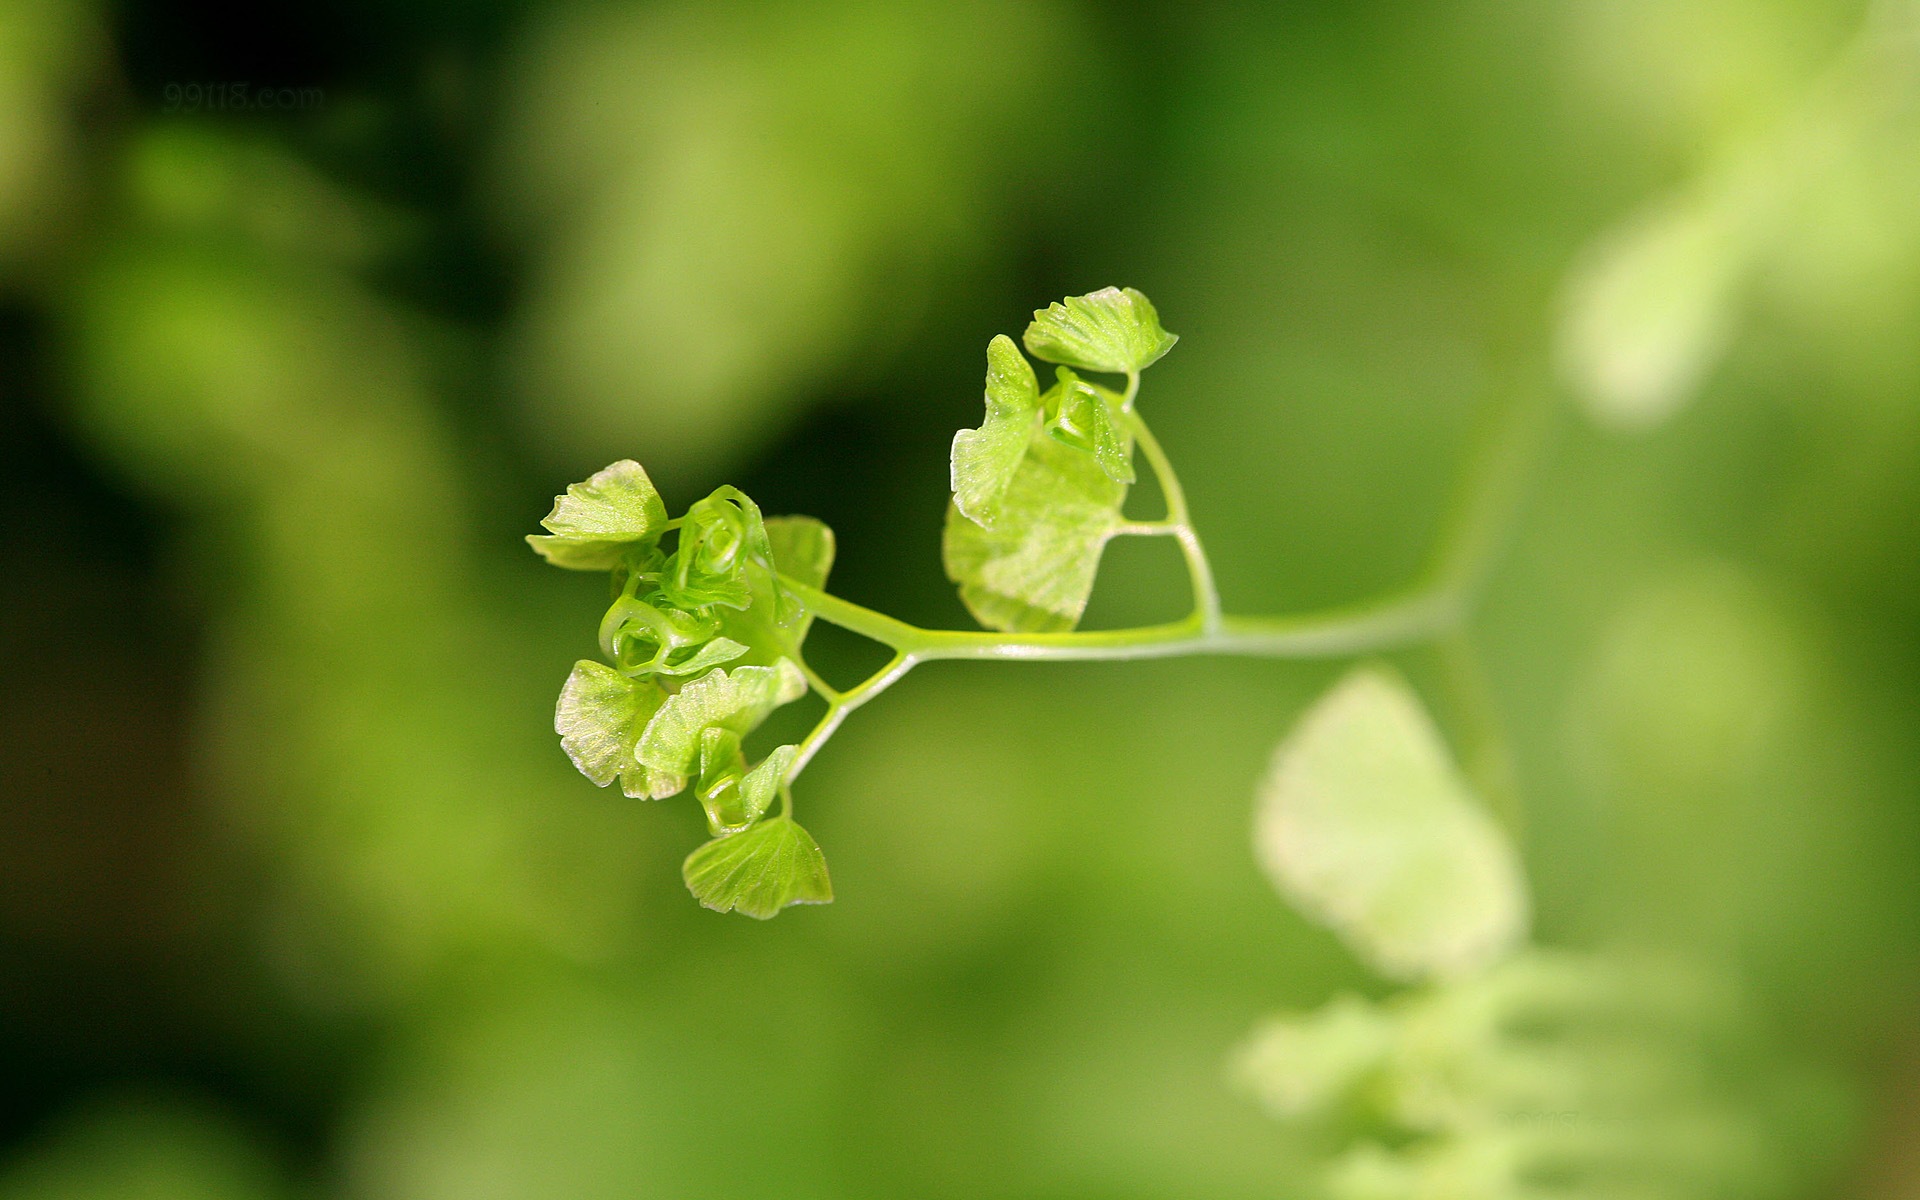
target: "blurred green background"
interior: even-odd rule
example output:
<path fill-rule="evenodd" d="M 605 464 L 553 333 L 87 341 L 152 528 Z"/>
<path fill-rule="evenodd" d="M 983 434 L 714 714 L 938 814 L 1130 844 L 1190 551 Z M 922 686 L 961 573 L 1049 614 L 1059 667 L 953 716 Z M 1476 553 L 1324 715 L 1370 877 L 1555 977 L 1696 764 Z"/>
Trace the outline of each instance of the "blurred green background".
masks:
<path fill-rule="evenodd" d="M 1748 997 L 1763 1059 L 1800 1063 L 1836 1119 L 1772 1194 L 1912 1200 L 1920 1185 L 1920 37 L 1916 5 L 1805 0 L 1414 0 L 1256 5 L 865 2 L 283 4 L 220 14 L 174 2 L 0 1 L 0 1200 L 723 1197 L 1260 1197 L 1308 1195 L 1313 1157 L 1227 1083 L 1226 1056 L 1261 1014 L 1384 988 L 1267 887 L 1247 845 L 1252 788 L 1271 747 L 1338 664 L 934 665 L 849 722 L 800 787 L 840 899 L 763 924 L 699 910 L 677 872 L 702 830 L 696 806 L 599 793 L 571 769 L 550 729 L 554 693 L 591 642 L 604 584 L 546 568 L 521 543 L 558 489 L 621 456 L 641 459 L 677 508 L 724 481 L 839 531 L 836 592 L 925 624 L 967 623 L 938 566 L 948 440 L 979 417 L 984 344 L 1051 299 L 1116 283 L 1149 293 L 1182 345 L 1150 375 L 1142 403 L 1180 467 L 1232 610 L 1287 611 L 1370 595 L 1419 567 L 1488 405 L 1518 386 L 1556 406 L 1550 443 L 1474 626 L 1475 687 L 1431 650 L 1400 657 L 1483 780 L 1512 780 L 1545 945 L 1650 950 L 1716 972 Z M 1169 545 L 1114 549 L 1089 623 L 1172 617 L 1186 592 Z M 846 678 L 873 655 L 821 631 L 822 668 Z"/>

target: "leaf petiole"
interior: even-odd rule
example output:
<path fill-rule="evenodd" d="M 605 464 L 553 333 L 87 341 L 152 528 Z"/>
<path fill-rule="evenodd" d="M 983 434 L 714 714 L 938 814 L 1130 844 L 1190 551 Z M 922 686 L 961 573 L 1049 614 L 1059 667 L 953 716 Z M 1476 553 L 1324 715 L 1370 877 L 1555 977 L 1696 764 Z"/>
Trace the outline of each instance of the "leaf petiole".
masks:
<path fill-rule="evenodd" d="M 1164 496 L 1168 511 L 1166 523 L 1173 537 L 1178 538 L 1191 582 L 1196 614 L 1204 631 L 1218 633 L 1222 620 L 1221 603 L 1209 560 L 1193 526 L 1184 490 L 1170 461 L 1144 420 L 1130 410 L 1127 415 L 1138 446 L 1152 470 Z M 1137 390 L 1138 373 L 1129 376 L 1128 397 Z"/>

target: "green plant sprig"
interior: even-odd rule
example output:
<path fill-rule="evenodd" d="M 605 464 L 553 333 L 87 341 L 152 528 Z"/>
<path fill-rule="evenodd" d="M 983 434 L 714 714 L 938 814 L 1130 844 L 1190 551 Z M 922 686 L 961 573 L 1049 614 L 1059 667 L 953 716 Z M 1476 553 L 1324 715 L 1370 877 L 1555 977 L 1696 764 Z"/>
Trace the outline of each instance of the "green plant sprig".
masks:
<path fill-rule="evenodd" d="M 614 598 L 599 627 L 604 662 L 578 662 L 557 706 L 555 727 L 576 767 L 602 787 L 618 779 L 629 796 L 661 799 L 693 786 L 715 837 L 688 857 L 683 875 L 701 904 L 766 919 L 790 904 L 828 902 L 833 894 L 823 855 L 793 816 L 792 784 L 847 718 L 922 663 L 943 659 L 1089 662 L 1219 654 L 1300 659 L 1364 654 L 1412 645 L 1459 629 L 1518 487 L 1535 433 L 1530 406 L 1516 404 L 1497 425 L 1425 573 L 1399 592 L 1361 603 L 1292 616 L 1227 615 L 1176 470 L 1136 407 L 1142 372 L 1175 344 L 1145 295 L 1111 287 L 1039 309 L 1023 337 L 1028 354 L 1056 365 L 1057 381 L 1043 392 L 1026 356 L 1004 335 L 989 344 L 984 424 L 955 436 L 951 464 L 953 493 L 943 540 L 945 568 L 983 630 L 926 629 L 849 601 L 825 590 L 835 548 L 830 528 L 808 517 L 768 518 L 737 488 L 723 487 L 671 520 L 640 464 L 626 459 L 567 489 L 530 543 L 555 566 L 610 572 Z M 1192 612 L 1175 622 L 1110 630 L 1076 630 L 1107 541 L 1123 536 L 1173 537 L 1181 551 L 1192 592 Z M 836 689 L 807 664 L 802 645 L 816 617 L 892 649 L 887 664 L 852 688 Z M 772 710 L 813 691 L 827 708 L 809 735 L 749 765 L 740 743 Z M 1141 522 L 1122 514 L 1137 452 L 1153 473 L 1165 502 L 1165 517 Z M 1125 378 L 1118 392 L 1081 377 L 1081 370 Z"/>

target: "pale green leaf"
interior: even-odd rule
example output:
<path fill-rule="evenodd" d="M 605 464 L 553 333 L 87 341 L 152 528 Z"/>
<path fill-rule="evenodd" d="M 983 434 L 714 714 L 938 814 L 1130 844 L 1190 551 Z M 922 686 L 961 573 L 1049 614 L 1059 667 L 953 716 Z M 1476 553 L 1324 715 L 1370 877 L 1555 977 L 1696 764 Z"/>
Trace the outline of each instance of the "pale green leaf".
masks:
<path fill-rule="evenodd" d="M 749 563 L 746 576 L 753 594 L 748 609 L 721 613 L 722 627 L 726 635 L 750 647 L 746 662 L 756 665 L 773 665 L 783 658 L 796 657 L 811 627 L 813 617 L 788 596 L 785 606 L 778 602 L 773 575 L 757 564 Z M 773 562 L 779 573 L 807 586 L 824 587 L 835 556 L 835 538 L 830 528 L 812 516 L 785 516 L 765 519 L 764 524 Z"/>
<path fill-rule="evenodd" d="M 1077 368 L 1116 373 L 1139 372 L 1163 356 L 1178 339 L 1163 329 L 1153 305 L 1138 290 L 1108 287 L 1083 296 L 1069 298 L 1037 311 L 1024 336 L 1025 346 L 1036 358 Z"/>
<path fill-rule="evenodd" d="M 778 795 L 781 785 L 798 749 L 796 745 L 783 745 L 774 750 L 760 763 L 746 773 L 739 785 L 739 803 L 746 825 L 759 820 L 766 812 Z"/>
<path fill-rule="evenodd" d="M 658 798 L 674 794 L 684 786 L 684 780 L 645 768 L 634 756 L 641 733 L 668 697 L 656 683 L 636 681 L 601 663 L 590 660 L 578 661 L 564 686 L 555 711 L 555 731 L 561 735 L 563 748 L 579 770 L 598 786 L 607 786 L 618 776 L 627 795 L 634 798 Z"/>
<path fill-rule="evenodd" d="M 1104 473 L 1115 482 L 1129 485 L 1135 481 L 1131 439 L 1124 433 L 1116 416 L 1119 398 L 1111 392 L 1081 380 L 1069 369 L 1062 367 L 1059 371 L 1059 383 L 1052 393 L 1057 415 L 1047 428 L 1052 437 L 1064 443 L 1092 454 Z"/>
<path fill-rule="evenodd" d="M 551 535 L 528 535 L 528 544 L 555 566 L 583 570 L 606 570 L 616 566 L 622 553 L 633 544 L 657 536 L 668 519 L 662 500 L 642 467 L 632 460 L 619 460 L 557 496 L 551 514 L 541 522 Z"/>
<path fill-rule="evenodd" d="M 1599 423 L 1626 431 L 1656 426 L 1691 400 L 1727 350 L 1740 315 L 1741 294 L 1751 270 L 1751 253 L 1737 212 L 1707 196 L 1687 197 L 1652 208 L 1604 235 L 1584 254 L 1569 278 L 1557 346 L 1561 368 L 1589 413 Z"/>
<path fill-rule="evenodd" d="M 715 836 L 736 833 L 751 826 L 763 816 L 774 799 L 797 750 L 795 745 L 780 746 L 750 771 L 745 766 L 739 735 L 728 728 L 710 727 L 701 734 L 700 775 L 696 790 Z"/>
<path fill-rule="evenodd" d="M 752 605 L 752 586 L 746 575 L 751 568 L 770 569 L 773 555 L 761 512 L 755 502 L 737 487 L 724 485 L 690 507 L 681 522 L 677 549 L 666 561 L 658 586 L 662 596 L 673 606 L 696 610 L 713 604 L 742 611 Z"/>
<path fill-rule="evenodd" d="M 957 432 L 952 444 L 950 480 L 956 508 L 982 526 L 993 526 L 999 502 L 1017 470 L 1036 431 L 1039 402 L 1038 384 L 1033 369 L 1011 339 L 999 334 L 989 344 L 985 395 L 987 416 L 979 428 Z"/>
<path fill-rule="evenodd" d="M 1352 1094 L 1370 1074 L 1378 1070 L 1393 1047 L 1393 1021 L 1370 1003 L 1352 995 L 1340 997 L 1314 1014 L 1277 1016 L 1266 1020 L 1235 1054 L 1231 1072 L 1236 1082 L 1256 1097 L 1271 1116 L 1284 1120 L 1329 1112 Z"/>
<path fill-rule="evenodd" d="M 1479 803 L 1451 760 L 1440 735 L 1406 682 L 1381 668 L 1356 669 L 1310 710 L 1279 748 L 1260 790 L 1255 833 L 1256 855 L 1277 887 L 1303 910 L 1332 927 L 1359 956 L 1392 978 L 1456 977 L 1484 967 L 1512 950 L 1525 935 L 1529 903 L 1518 858 L 1504 832 Z"/>
<path fill-rule="evenodd" d="M 740 734 L 718 725 L 702 731 L 698 755 L 699 772 L 695 785 L 695 793 L 707 814 L 710 825 L 716 835 L 737 831 L 752 823 L 741 818 L 735 802 L 739 783 L 746 769 Z"/>
<path fill-rule="evenodd" d="M 809 832 L 785 816 L 759 823 L 746 831 L 710 841 L 688 856 L 682 870 L 688 888 L 703 906 L 720 912 L 735 911 L 764 921 L 790 905 L 829 903 L 832 899 L 832 887 L 823 854 Z"/>
<path fill-rule="evenodd" d="M 801 583 L 817 588 L 825 586 L 835 556 L 836 544 L 832 529 L 817 519 L 809 516 L 791 515 L 764 519 L 764 525 L 775 566 L 780 573 Z"/>
<path fill-rule="evenodd" d="M 692 676 L 740 658 L 748 653 L 748 647 L 725 637 L 717 637 L 702 646 L 686 661 L 678 663 L 663 663 L 656 668 L 657 673 L 678 676 Z"/>
<path fill-rule="evenodd" d="M 743 736 L 758 726 L 773 709 L 800 697 L 806 690 L 805 678 L 790 661 L 783 659 L 772 666 L 740 666 L 730 672 L 721 668 L 691 681 L 664 702 L 646 726 L 638 742 L 637 760 L 659 774 L 686 777 L 696 769 L 702 733 L 717 726 Z"/>
<path fill-rule="evenodd" d="M 942 544 L 945 569 L 972 614 L 986 627 L 1010 632 L 1065 631 L 1077 624 L 1093 587 L 1102 551 L 1118 525 L 1127 487 L 1108 477 L 1092 455 L 1050 438 L 1036 438 L 1003 496 L 995 527 L 987 530 L 950 506 Z"/>
<path fill-rule="evenodd" d="M 836 554 L 836 541 L 831 527 L 810 516 L 791 515 L 767 519 L 765 525 L 777 573 L 816 589 L 825 587 Z M 751 616 L 778 629 L 777 644 L 796 654 L 811 628 L 813 618 L 810 613 L 800 612 L 786 627 L 779 624 L 777 606 L 762 603 L 757 595 Z"/>

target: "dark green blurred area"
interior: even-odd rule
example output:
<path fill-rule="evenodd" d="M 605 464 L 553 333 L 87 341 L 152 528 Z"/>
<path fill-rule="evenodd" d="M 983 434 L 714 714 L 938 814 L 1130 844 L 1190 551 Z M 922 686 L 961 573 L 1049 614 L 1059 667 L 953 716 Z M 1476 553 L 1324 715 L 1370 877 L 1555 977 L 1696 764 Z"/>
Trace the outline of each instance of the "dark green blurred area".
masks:
<path fill-rule="evenodd" d="M 761 924 L 696 908 L 678 866 L 704 835 L 696 806 L 598 793 L 570 767 L 550 729 L 554 693 L 591 640 L 604 582 L 548 570 L 521 543 L 558 489 L 619 457 L 641 459 L 677 508 L 724 481 L 839 532 L 834 591 L 923 624 L 965 625 L 937 559 L 952 431 L 978 422 L 984 345 L 1049 300 L 1115 283 L 1145 290 L 1182 343 L 1148 378 L 1141 402 L 1180 468 L 1231 610 L 1283 612 L 1370 595 L 1418 569 L 1489 405 L 1517 387 L 1551 395 L 1554 436 L 1472 630 L 1500 740 L 1431 650 L 1401 657 L 1482 777 L 1513 775 L 1543 944 L 1652 950 L 1730 979 L 1754 1014 L 1762 1060 L 1792 1061 L 1826 1136 L 1779 1195 L 1920 1197 L 1920 556 L 1920 129 L 1912 5 L 1734 0 L 1300 4 L 1247 7 L 904 2 L 288 7 L 219 18 L 178 5 L 0 0 L 0 530 L 0 1198 L 1136 1197 L 1304 1196 L 1311 1157 L 1227 1084 L 1226 1057 L 1259 1016 L 1381 986 L 1266 885 L 1247 846 L 1252 788 L 1269 751 L 1335 664 L 935 665 L 851 720 L 799 787 L 840 898 Z M 1645 214 L 1677 212 L 1691 239 L 1642 309 L 1597 333 L 1567 316 L 1569 287 Z M 1176 616 L 1186 591 L 1169 546 L 1115 546 L 1089 624 Z M 1672 417 L 1634 433 L 1588 419 L 1556 358 L 1570 356 Z M 818 665 L 851 679 L 875 656 L 821 629 Z"/>

